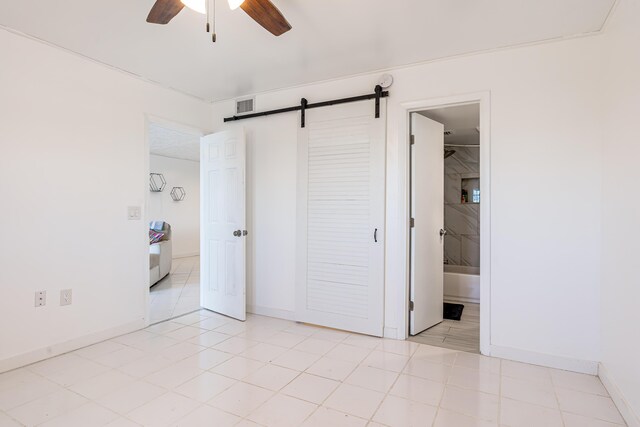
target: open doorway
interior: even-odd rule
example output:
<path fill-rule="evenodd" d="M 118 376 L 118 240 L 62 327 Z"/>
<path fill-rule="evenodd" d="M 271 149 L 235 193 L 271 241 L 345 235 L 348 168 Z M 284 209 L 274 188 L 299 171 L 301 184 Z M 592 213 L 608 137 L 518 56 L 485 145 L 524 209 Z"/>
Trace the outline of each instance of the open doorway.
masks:
<path fill-rule="evenodd" d="M 480 166 L 480 103 L 468 103 L 459 105 L 431 108 L 411 113 L 411 229 L 410 292 L 409 339 L 421 343 L 476 353 L 480 352 L 480 245 L 481 233 L 480 208 L 482 200 Z"/>
<path fill-rule="evenodd" d="M 156 323 L 200 309 L 200 142 L 201 132 L 162 121 L 148 121 L 147 126 L 149 149 L 149 190 L 147 204 L 147 220 L 149 224 L 149 323 Z"/>

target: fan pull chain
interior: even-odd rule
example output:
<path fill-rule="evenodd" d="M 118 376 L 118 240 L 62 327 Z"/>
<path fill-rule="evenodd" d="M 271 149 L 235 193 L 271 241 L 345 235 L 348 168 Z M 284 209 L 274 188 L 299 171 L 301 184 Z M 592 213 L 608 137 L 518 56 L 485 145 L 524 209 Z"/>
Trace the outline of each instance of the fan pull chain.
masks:
<path fill-rule="evenodd" d="M 206 32 L 209 33 L 210 31 L 210 5 L 208 0 L 205 0 L 205 4 L 206 22 Z"/>
<path fill-rule="evenodd" d="M 215 20 L 216 16 L 215 5 L 215 0 L 210 0 L 212 5 L 211 11 L 212 17 L 212 42 L 215 43 L 217 39 L 216 30 L 216 25 Z"/>

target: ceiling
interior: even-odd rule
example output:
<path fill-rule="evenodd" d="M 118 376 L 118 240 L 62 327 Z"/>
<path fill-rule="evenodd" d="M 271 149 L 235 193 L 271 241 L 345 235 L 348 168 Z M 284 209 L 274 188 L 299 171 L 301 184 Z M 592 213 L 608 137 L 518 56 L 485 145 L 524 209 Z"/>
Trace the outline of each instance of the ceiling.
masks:
<path fill-rule="evenodd" d="M 431 119 L 443 124 L 445 131 L 451 131 L 449 135 L 445 134 L 444 139 L 445 144 L 466 145 L 475 145 L 480 143 L 479 130 L 479 104 L 472 104 L 457 106 L 434 109 L 417 112 L 420 114 Z"/>
<path fill-rule="evenodd" d="M 243 95 L 451 56 L 598 31 L 616 0 L 272 0 L 294 27 L 281 37 L 274 37 L 255 23 L 240 9 L 231 11 L 224 0 L 216 2 L 218 42 L 214 45 L 204 30 L 204 16 L 186 8 L 166 26 L 147 24 L 144 19 L 155 0 L 119 0 L 103 1 L 71 0 L 22 0 L 0 2 L 0 24 L 188 94 L 211 101 L 233 98 Z"/>
<path fill-rule="evenodd" d="M 150 147 L 150 153 L 156 155 L 173 158 L 199 162 L 200 158 L 200 136 L 161 126 L 155 123 L 150 123 L 148 129 L 148 135 Z"/>

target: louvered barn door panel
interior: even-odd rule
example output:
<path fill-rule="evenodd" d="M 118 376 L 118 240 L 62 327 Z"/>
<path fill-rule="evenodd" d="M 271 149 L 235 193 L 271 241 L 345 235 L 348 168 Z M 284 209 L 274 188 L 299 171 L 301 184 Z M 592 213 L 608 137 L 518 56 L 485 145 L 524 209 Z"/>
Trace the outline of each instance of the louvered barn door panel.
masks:
<path fill-rule="evenodd" d="M 381 117 L 376 119 L 371 101 L 320 109 L 307 112 L 306 127 L 301 129 L 299 135 L 298 228 L 298 256 L 296 311 L 298 321 L 373 335 L 381 336 L 383 328 L 384 260 L 384 200 L 385 118 L 383 105 Z"/>

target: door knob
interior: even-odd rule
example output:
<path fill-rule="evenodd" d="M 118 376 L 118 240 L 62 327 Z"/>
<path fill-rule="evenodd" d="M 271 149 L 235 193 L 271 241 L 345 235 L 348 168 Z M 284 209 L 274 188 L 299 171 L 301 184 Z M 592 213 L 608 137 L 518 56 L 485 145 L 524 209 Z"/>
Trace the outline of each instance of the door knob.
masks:
<path fill-rule="evenodd" d="M 233 231 L 233 236 L 240 237 L 242 234 L 241 230 L 237 230 Z"/>
<path fill-rule="evenodd" d="M 447 230 L 443 229 L 440 229 L 439 233 L 440 237 L 441 238 L 442 238 L 447 234 Z"/>

